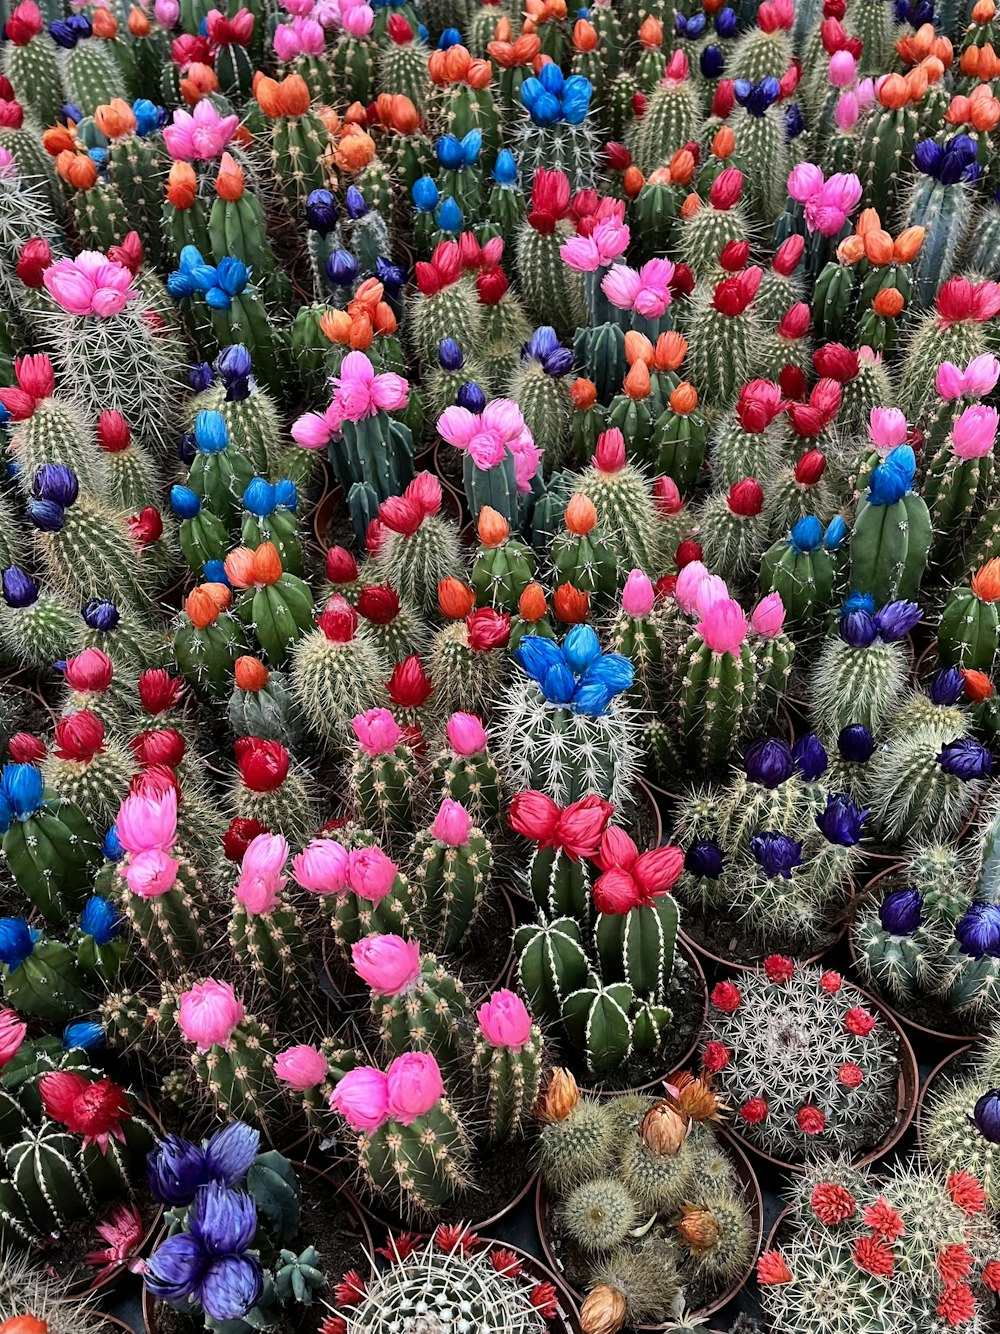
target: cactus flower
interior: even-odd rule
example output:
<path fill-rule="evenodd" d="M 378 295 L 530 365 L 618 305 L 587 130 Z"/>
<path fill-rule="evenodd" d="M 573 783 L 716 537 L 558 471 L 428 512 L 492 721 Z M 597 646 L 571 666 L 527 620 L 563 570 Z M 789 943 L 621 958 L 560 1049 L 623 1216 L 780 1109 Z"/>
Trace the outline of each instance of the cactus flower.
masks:
<path fill-rule="evenodd" d="M 338 1083 L 330 1097 L 330 1105 L 343 1116 L 354 1131 L 372 1133 L 384 1125 L 389 1116 L 388 1105 L 388 1087 L 386 1074 L 372 1067 L 360 1067 L 346 1073 Z"/>
<path fill-rule="evenodd" d="M 196 1043 L 199 1052 L 207 1051 L 212 1045 L 225 1043 L 230 1037 L 234 1028 L 244 1019 L 244 1005 L 235 995 L 230 985 L 210 978 L 181 995 L 177 1015 L 177 1023 L 186 1040 Z"/>
<path fill-rule="evenodd" d="M 520 998 L 508 989 L 501 989 L 491 995 L 489 999 L 477 1009 L 476 1016 L 480 1030 L 488 1043 L 495 1047 L 506 1047 L 519 1052 L 531 1038 L 532 1021 L 530 1015 Z"/>
<path fill-rule="evenodd" d="M 419 1117 L 429 1112 L 445 1093 L 439 1067 L 434 1057 L 428 1053 L 408 1052 L 396 1058 L 389 1067 L 386 1076 L 388 1113 L 391 1117 L 405 1125 L 410 1125 Z"/>
<path fill-rule="evenodd" d="M 310 892 L 320 894 L 342 893 L 346 888 L 348 881 L 349 853 L 341 844 L 332 839 L 316 838 L 304 850 L 293 858 L 292 871 L 295 881 L 302 888 Z"/>
<path fill-rule="evenodd" d="M 393 752 L 404 734 L 388 709 L 378 708 L 355 716 L 352 720 L 352 727 L 360 748 L 370 757 L 375 757 Z"/>
<path fill-rule="evenodd" d="M 410 987 L 420 975 L 420 943 L 391 934 L 374 934 L 362 938 L 352 946 L 352 963 L 359 976 L 376 994 L 394 996 Z"/>
<path fill-rule="evenodd" d="M 220 157 L 236 132 L 239 121 L 236 115 L 222 116 L 212 101 L 207 98 L 197 102 L 192 113 L 178 107 L 174 112 L 172 125 L 163 128 L 164 143 L 172 159 L 191 161 L 197 160 L 208 161 Z"/>
<path fill-rule="evenodd" d="M 462 804 L 446 797 L 442 802 L 430 828 L 431 835 L 439 842 L 450 847 L 461 847 L 467 845 L 472 822 L 470 814 Z"/>
<path fill-rule="evenodd" d="M 297 1091 L 304 1092 L 320 1084 L 326 1078 L 329 1068 L 327 1059 L 319 1049 L 304 1043 L 289 1048 L 277 1055 L 274 1068 L 276 1078 Z"/>
<path fill-rule="evenodd" d="M 234 891 L 236 898 L 252 916 L 271 912 L 277 904 L 280 893 L 287 881 L 287 877 L 281 874 L 290 852 L 287 842 L 282 836 L 264 832 L 258 835 L 251 841 L 244 855 L 241 866 L 241 874 Z"/>
<path fill-rule="evenodd" d="M 967 408 L 956 421 L 952 431 L 952 447 L 954 455 L 964 461 L 986 456 L 992 454 L 998 427 L 998 413 L 996 408 L 974 405 Z"/>
<path fill-rule="evenodd" d="M 139 294 L 133 286 L 133 275 L 123 264 L 111 261 L 98 251 L 83 251 L 73 259 L 61 259 L 46 270 L 43 276 L 44 286 L 55 302 L 66 312 L 75 316 L 94 315 L 104 319 L 121 313 L 129 302 L 137 298 Z"/>

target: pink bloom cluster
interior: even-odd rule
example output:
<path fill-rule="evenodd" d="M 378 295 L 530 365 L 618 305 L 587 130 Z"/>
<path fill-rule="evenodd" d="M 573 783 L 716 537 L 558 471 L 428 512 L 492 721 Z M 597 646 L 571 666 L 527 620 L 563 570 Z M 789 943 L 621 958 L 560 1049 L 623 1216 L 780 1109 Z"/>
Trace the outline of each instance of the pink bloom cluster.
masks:
<path fill-rule="evenodd" d="M 810 231 L 818 231 L 826 237 L 836 236 L 860 201 L 862 192 L 860 181 L 854 173 L 839 173 L 826 180 L 820 168 L 809 162 L 797 165 L 789 175 L 787 186 L 789 195 L 804 206 L 807 226 Z"/>
<path fill-rule="evenodd" d="M 964 372 L 949 360 L 940 365 L 936 378 L 936 390 L 941 398 L 950 401 L 963 397 L 981 398 L 992 392 L 1000 378 L 1000 361 L 990 353 L 984 353 L 970 360 Z"/>
<path fill-rule="evenodd" d="M 685 565 L 678 576 L 674 591 L 675 600 L 688 615 L 701 617 L 695 629 L 713 652 L 738 654 L 749 630 L 771 640 L 782 633 L 785 610 L 779 594 L 773 593 L 764 597 L 752 613 L 749 622 L 743 610 L 731 596 L 724 580 L 708 571 L 700 560 Z"/>
<path fill-rule="evenodd" d="M 164 128 L 163 135 L 167 151 L 173 159 L 191 161 L 211 161 L 221 156 L 237 130 L 239 120 L 237 115 L 222 116 L 210 99 L 204 98 L 195 105 L 192 113 L 180 107 L 173 112 L 173 124 Z"/>
<path fill-rule="evenodd" d="M 244 1005 L 235 995 L 230 985 L 210 978 L 181 995 L 177 1015 L 177 1023 L 186 1039 L 196 1044 L 199 1051 L 204 1052 L 216 1044 L 225 1044 L 231 1036 L 233 1030 L 244 1018 Z"/>
<path fill-rule="evenodd" d="M 675 266 L 669 259 L 655 258 L 647 261 L 638 271 L 624 264 L 613 265 L 603 279 L 600 287 L 611 303 L 620 309 L 633 311 L 647 318 L 657 318 L 663 315 L 671 302 L 670 285 L 674 278 Z"/>
<path fill-rule="evenodd" d="M 313 18 L 295 16 L 290 23 L 279 25 L 275 31 L 273 41 L 275 53 L 281 62 L 289 62 L 302 55 L 321 55 L 325 47 L 325 33 L 321 24 Z"/>
<path fill-rule="evenodd" d="M 362 847 L 349 852 L 339 843 L 332 839 L 317 838 L 313 840 L 304 850 L 293 858 L 292 871 L 295 882 L 308 891 L 319 894 L 343 894 L 349 890 L 376 906 L 391 890 L 398 871 L 396 864 L 378 847 Z"/>
<path fill-rule="evenodd" d="M 271 912 L 277 906 L 281 891 L 287 882 L 287 877 L 281 874 L 289 854 L 288 844 L 283 836 L 261 833 L 252 839 L 243 857 L 240 878 L 234 890 L 236 898 L 252 916 Z"/>
<path fill-rule="evenodd" d="M 358 422 L 383 411 L 395 411 L 406 407 L 410 395 L 407 379 L 392 372 L 376 373 L 369 359 L 363 352 L 355 350 L 348 353 L 342 362 L 340 375 L 331 379 L 335 392 L 331 403 L 324 413 L 307 413 L 296 420 L 291 429 L 292 437 L 302 448 L 317 449 L 325 447 L 332 436 L 339 432 L 344 421 Z"/>
<path fill-rule="evenodd" d="M 578 234 L 567 239 L 560 247 L 560 254 L 567 266 L 578 272 L 594 272 L 600 268 L 610 265 L 626 251 L 630 242 L 630 229 L 616 209 L 608 209 L 609 216 L 602 217 L 587 235 Z M 618 201 L 601 201 L 615 205 Z"/>
<path fill-rule="evenodd" d="M 178 863 L 169 855 L 176 839 L 177 793 L 171 786 L 162 792 L 151 785 L 127 796 L 119 809 L 116 825 L 119 840 L 127 855 L 122 872 L 131 890 L 142 898 L 157 897 L 172 888 L 178 872 Z"/>
<path fill-rule="evenodd" d="M 372 1134 L 392 1119 L 406 1127 L 431 1110 L 444 1094 L 443 1080 L 436 1059 L 428 1053 L 410 1052 L 397 1057 L 385 1073 L 373 1067 L 360 1067 L 344 1074 L 330 1098 L 330 1105 L 342 1115 L 355 1132 Z"/>
<path fill-rule="evenodd" d="M 503 463 L 509 453 L 513 458 L 516 484 L 519 492 L 528 492 L 544 451 L 536 445 L 517 404 L 508 398 L 490 400 L 480 415 L 458 405 L 449 406 L 440 416 L 437 423 L 437 432 L 446 442 L 467 451 L 477 467 L 486 471 Z"/>
<path fill-rule="evenodd" d="M 129 302 L 139 295 L 133 285 L 133 275 L 123 264 L 109 259 L 99 251 L 84 251 L 72 259 L 61 259 L 46 269 L 42 277 L 43 284 L 56 303 L 69 314 L 77 316 L 94 315 L 104 319 L 121 313 Z"/>

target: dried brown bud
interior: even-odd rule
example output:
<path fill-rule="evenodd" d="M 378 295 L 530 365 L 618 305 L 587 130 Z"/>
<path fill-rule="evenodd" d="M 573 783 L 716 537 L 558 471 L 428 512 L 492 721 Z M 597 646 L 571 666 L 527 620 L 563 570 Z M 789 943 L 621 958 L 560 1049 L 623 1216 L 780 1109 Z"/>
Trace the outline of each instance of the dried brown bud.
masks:
<path fill-rule="evenodd" d="M 600 1284 L 591 1290 L 584 1301 L 580 1311 L 580 1324 L 583 1334 L 618 1334 L 626 1318 L 626 1302 L 624 1296 L 616 1289 L 606 1284 Z"/>
<path fill-rule="evenodd" d="M 720 1223 L 706 1206 L 686 1203 L 682 1207 L 682 1216 L 675 1224 L 676 1230 L 687 1247 L 693 1254 L 703 1254 L 711 1251 L 717 1245 L 721 1232 Z"/>
<path fill-rule="evenodd" d="M 720 1120 L 723 1113 L 729 1110 L 712 1087 L 711 1073 L 704 1072 L 695 1079 L 689 1072 L 684 1072 L 673 1079 L 671 1104 L 683 1115 L 695 1121 Z"/>
<path fill-rule="evenodd" d="M 689 1133 L 690 1123 L 687 1117 L 681 1114 L 665 1102 L 659 1102 L 649 1109 L 643 1117 L 640 1127 L 640 1135 L 647 1148 L 661 1156 L 674 1156 L 679 1152 Z"/>
<path fill-rule="evenodd" d="M 569 1071 L 561 1067 L 555 1067 L 551 1072 L 548 1082 L 540 1097 L 537 1109 L 538 1120 L 546 1123 L 564 1120 L 575 1109 L 580 1097 L 580 1090 L 574 1077 Z"/>

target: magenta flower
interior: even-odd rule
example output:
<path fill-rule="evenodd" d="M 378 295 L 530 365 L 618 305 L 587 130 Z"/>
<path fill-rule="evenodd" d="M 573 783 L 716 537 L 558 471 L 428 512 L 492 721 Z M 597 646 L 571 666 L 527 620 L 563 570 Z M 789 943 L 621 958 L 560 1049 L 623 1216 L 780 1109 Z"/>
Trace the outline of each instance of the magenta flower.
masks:
<path fill-rule="evenodd" d="M 738 654 L 746 636 L 747 630 L 747 622 L 745 614 L 739 604 L 730 598 L 722 598 L 712 603 L 702 614 L 702 619 L 695 628 L 703 640 L 714 653 L 723 653 Z"/>
<path fill-rule="evenodd" d="M 663 315 L 671 301 L 670 285 L 674 277 L 675 267 L 671 260 L 655 258 L 648 261 L 637 271 L 624 264 L 613 265 L 601 281 L 602 291 L 618 309 L 634 311 L 648 318 L 657 318 Z"/>
<path fill-rule="evenodd" d="M 352 727 L 359 745 L 366 754 L 372 758 L 393 752 L 404 734 L 392 714 L 385 708 L 377 708 L 355 716 L 352 720 Z"/>
<path fill-rule="evenodd" d="M 287 877 L 281 874 L 289 854 L 288 844 L 284 837 L 262 832 L 252 840 L 246 850 L 241 866 L 241 875 L 234 892 L 237 899 L 247 910 L 249 915 L 258 915 L 271 912 L 277 905 L 280 893 L 287 882 Z"/>
<path fill-rule="evenodd" d="M 203 983 L 197 984 L 181 995 L 177 1015 L 177 1023 L 186 1039 L 196 1044 L 199 1051 L 205 1052 L 213 1045 L 227 1042 L 235 1028 L 244 1018 L 244 1006 L 236 997 L 231 986 L 209 978 Z"/>
<path fill-rule="evenodd" d="M 130 889 L 141 898 L 146 899 L 156 898 L 170 890 L 176 881 L 179 865 L 168 853 L 158 849 L 151 849 L 130 856 L 123 872 Z"/>
<path fill-rule="evenodd" d="M 487 748 L 487 736 L 481 720 L 475 715 L 456 711 L 449 719 L 446 726 L 448 741 L 456 755 L 466 757 L 478 755 Z"/>
<path fill-rule="evenodd" d="M 137 854 L 151 850 L 170 851 L 176 838 L 177 804 L 177 793 L 172 787 L 156 795 L 134 794 L 127 796 L 120 806 L 115 827 L 121 844 L 127 853 Z"/>
<path fill-rule="evenodd" d="M 444 798 L 441 803 L 430 830 L 433 837 L 445 846 L 460 847 L 467 845 L 472 822 L 470 814 L 462 804 L 449 798 Z"/>
<path fill-rule="evenodd" d="M 121 313 L 129 302 L 139 295 L 133 285 L 133 275 L 123 264 L 110 260 L 98 251 L 84 251 L 74 258 L 59 260 L 44 271 L 42 278 L 45 287 L 56 303 L 68 313 L 77 316 L 95 315 L 104 319 Z"/>
<path fill-rule="evenodd" d="M 856 80 L 856 60 L 849 50 L 844 49 L 834 53 L 830 58 L 828 69 L 828 75 L 831 85 L 844 90 Z"/>
<path fill-rule="evenodd" d="M 598 268 L 608 266 L 625 252 L 630 242 L 630 229 L 616 214 L 602 219 L 589 236 L 578 235 L 568 238 L 560 247 L 560 253 L 565 263 L 571 268 L 580 272 L 595 272 Z"/>
<path fill-rule="evenodd" d="M 947 361 L 941 364 L 937 372 L 936 389 L 941 398 L 950 401 L 963 397 L 980 398 L 992 392 L 1000 378 L 1000 361 L 990 353 L 983 353 L 970 361 L 965 371 L 961 371 L 954 363 Z"/>
<path fill-rule="evenodd" d="M 358 422 L 381 411 L 396 411 L 407 406 L 410 388 L 406 379 L 392 372 L 376 373 L 368 357 L 362 351 L 350 351 L 343 360 L 339 376 L 331 378 L 335 387 L 334 404 L 343 420 Z"/>
<path fill-rule="evenodd" d="M 386 1074 L 372 1067 L 359 1067 L 343 1075 L 330 1097 L 330 1105 L 342 1115 L 355 1132 L 371 1133 L 378 1130 L 388 1119 L 388 1088 Z"/>
<path fill-rule="evenodd" d="M 834 112 L 834 119 L 838 129 L 845 133 L 854 129 L 860 117 L 860 106 L 858 97 L 853 90 L 844 90 L 838 98 Z"/>
<path fill-rule="evenodd" d="M 622 608 L 626 615 L 637 619 L 647 616 L 654 606 L 655 595 L 652 583 L 648 576 L 640 569 L 632 569 L 627 577 L 622 594 Z"/>
<path fill-rule="evenodd" d="M 908 431 L 906 419 L 903 413 L 897 408 L 873 408 L 869 416 L 869 433 L 872 442 L 880 452 L 886 452 L 906 442 Z"/>
<path fill-rule="evenodd" d="M 235 114 L 223 117 L 210 99 L 204 98 L 196 104 L 192 113 L 180 107 L 173 112 L 173 124 L 164 128 L 163 137 L 168 152 L 173 159 L 191 161 L 197 160 L 208 161 L 219 158 L 235 134 L 239 121 Z"/>
<path fill-rule="evenodd" d="M 301 853 L 293 857 L 292 868 L 295 881 L 304 889 L 313 893 L 322 894 L 343 893 L 347 887 L 349 854 L 341 844 L 332 839 L 314 839 Z"/>
<path fill-rule="evenodd" d="M 364 847 L 350 851 L 348 863 L 348 880 L 350 887 L 356 894 L 377 906 L 393 887 L 398 870 L 396 864 L 378 847 Z"/>
<path fill-rule="evenodd" d="M 343 414 L 337 400 L 335 399 L 323 413 L 306 413 L 296 419 L 291 428 L 292 437 L 300 447 L 310 449 L 324 449 L 333 436 L 339 433 L 343 419 Z"/>
<path fill-rule="evenodd" d="M 782 633 L 785 616 L 785 610 L 780 594 L 775 591 L 764 597 L 753 610 L 750 620 L 750 628 L 756 633 L 767 639 L 774 639 Z"/>
<path fill-rule="evenodd" d="M 9 1062 L 19 1049 L 27 1031 L 27 1026 L 13 1009 L 0 1009 L 0 1069 Z"/>
<path fill-rule="evenodd" d="M 365 936 L 352 946 L 352 963 L 359 976 L 378 995 L 396 995 L 411 986 L 420 975 L 420 943 L 391 934 Z"/>
<path fill-rule="evenodd" d="M 482 1035 L 490 1045 L 496 1047 L 507 1047 L 519 1052 L 531 1038 L 532 1022 L 530 1015 L 520 998 L 508 989 L 501 989 L 493 994 L 475 1013 Z"/>
<path fill-rule="evenodd" d="M 861 183 L 855 174 L 839 173 L 825 180 L 820 168 L 810 163 L 802 163 L 795 167 L 789 175 L 787 188 L 790 196 L 804 205 L 807 228 L 829 237 L 835 236 L 845 224 L 849 215 L 861 200 Z"/>
<path fill-rule="evenodd" d="M 514 458 L 516 484 L 520 492 L 529 491 L 543 452 L 535 443 L 517 404 L 509 399 L 494 399 L 488 403 L 480 415 L 458 405 L 449 406 L 440 416 L 437 423 L 438 433 L 445 441 L 468 452 L 478 468 L 485 472 L 503 462 L 509 452 Z"/>
<path fill-rule="evenodd" d="M 997 409 L 976 404 L 967 408 L 956 421 L 952 433 L 952 451 L 960 460 L 969 460 L 990 455 L 993 449 L 998 427 L 998 414 Z"/>
<path fill-rule="evenodd" d="M 305 1044 L 301 1044 L 287 1049 L 277 1055 L 274 1068 L 276 1078 L 297 1091 L 304 1092 L 321 1083 L 326 1077 L 329 1068 L 327 1059 L 318 1048 Z"/>
<path fill-rule="evenodd" d="M 704 615 L 705 611 L 715 602 L 729 597 L 729 591 L 725 581 L 718 576 L 710 573 L 701 561 L 695 561 L 683 566 L 674 589 L 675 600 L 688 615 Z"/>
<path fill-rule="evenodd" d="M 301 55 L 321 55 L 325 47 L 325 35 L 323 27 L 313 18 L 295 16 L 290 24 L 279 25 L 275 31 L 273 42 L 276 55 L 283 62 L 288 62 Z"/>
<path fill-rule="evenodd" d="M 392 1118 L 408 1126 L 420 1116 L 425 1115 L 443 1097 L 444 1089 L 439 1067 L 434 1057 L 428 1053 L 410 1052 L 397 1057 L 390 1066 L 386 1076 L 388 1111 Z"/>

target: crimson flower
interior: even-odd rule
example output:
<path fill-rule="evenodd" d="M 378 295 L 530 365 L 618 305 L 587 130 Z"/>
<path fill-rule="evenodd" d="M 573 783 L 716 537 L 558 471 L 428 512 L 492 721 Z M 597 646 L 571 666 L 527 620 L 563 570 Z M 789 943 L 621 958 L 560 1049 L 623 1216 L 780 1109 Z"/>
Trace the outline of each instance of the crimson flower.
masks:
<path fill-rule="evenodd" d="M 84 1147 L 95 1142 L 102 1154 L 106 1152 L 111 1137 L 125 1143 L 121 1124 L 132 1117 L 131 1105 L 125 1091 L 106 1077 L 92 1082 L 81 1074 L 70 1071 L 60 1071 L 44 1075 L 38 1083 L 46 1116 L 65 1125 L 71 1133 L 84 1135 Z"/>
<path fill-rule="evenodd" d="M 145 1225 L 141 1215 L 135 1205 L 117 1204 L 106 1220 L 98 1224 L 95 1229 L 97 1235 L 108 1244 L 105 1248 L 86 1253 L 84 1260 L 89 1265 L 101 1268 L 101 1275 L 129 1259 L 139 1247 L 145 1234 Z"/>

